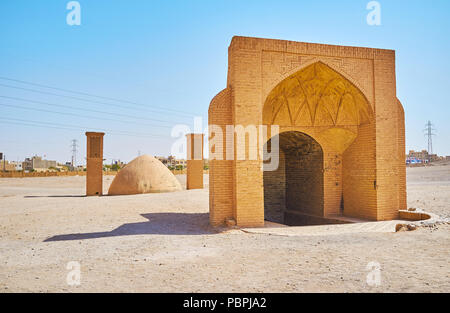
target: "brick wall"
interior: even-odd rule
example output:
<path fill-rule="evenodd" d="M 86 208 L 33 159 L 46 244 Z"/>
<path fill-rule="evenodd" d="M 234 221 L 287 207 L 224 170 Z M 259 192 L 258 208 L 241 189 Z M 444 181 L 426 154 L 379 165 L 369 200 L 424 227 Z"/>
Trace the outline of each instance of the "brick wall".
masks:
<path fill-rule="evenodd" d="M 400 181 L 399 172 L 399 143 L 401 140 L 399 137 L 399 108 L 395 85 L 396 81 L 395 74 L 395 54 L 388 55 L 375 53 L 374 58 L 374 78 L 376 106 L 376 119 L 375 123 L 376 133 L 376 176 L 377 184 L 377 220 L 388 220 L 398 218 Z M 406 167 L 403 159 L 403 166 Z"/>
<path fill-rule="evenodd" d="M 104 133 L 90 132 L 86 132 L 87 140 L 87 155 L 86 178 L 86 195 L 89 196 L 102 195 L 103 189 L 103 181 L 102 177 L 103 173 L 103 139 Z"/>
<path fill-rule="evenodd" d="M 204 134 L 186 134 L 187 142 L 187 172 L 186 189 L 203 189 L 203 170 L 204 166 L 203 153 L 203 144 Z"/>
<path fill-rule="evenodd" d="M 285 159 L 285 155 L 282 149 L 280 149 L 279 156 L 279 165 L 276 171 L 266 171 L 263 173 L 264 191 L 264 216 L 265 220 L 274 222 L 279 223 L 284 223 L 284 214 L 286 210 L 286 176 Z"/>
<path fill-rule="evenodd" d="M 398 169 L 399 188 L 398 195 L 398 204 L 399 210 L 407 210 L 407 202 L 406 179 L 406 167 L 404 161 L 406 157 L 405 136 L 405 119 L 404 110 L 402 104 L 398 99 L 397 103 L 398 107 L 398 146 L 397 144 L 398 150 L 398 161 L 397 159 Z"/>
<path fill-rule="evenodd" d="M 332 149 L 328 146 L 324 145 L 323 167 L 324 201 L 323 216 L 342 214 L 343 206 L 343 162 L 341 153 Z"/>
<path fill-rule="evenodd" d="M 232 124 L 231 107 L 231 90 L 228 88 L 220 92 L 211 102 L 208 114 L 208 125 L 216 125 L 220 128 L 223 135 L 222 141 L 219 137 L 218 142 L 224 143 L 218 147 L 213 147 L 213 140 L 210 140 L 217 134 L 210 134 L 209 141 L 210 156 L 209 187 L 210 223 L 213 225 L 220 225 L 224 223 L 226 218 L 235 218 L 233 211 L 234 206 L 233 197 L 233 160 L 226 160 L 226 143 L 231 144 L 233 139 L 226 136 L 226 125 Z M 211 159 L 211 152 L 221 154 L 218 160 Z"/>
<path fill-rule="evenodd" d="M 375 132 L 375 124 L 360 125 L 357 138 L 343 154 L 343 197 L 344 215 L 348 216 L 368 219 L 373 220 L 377 220 L 376 175 Z"/>

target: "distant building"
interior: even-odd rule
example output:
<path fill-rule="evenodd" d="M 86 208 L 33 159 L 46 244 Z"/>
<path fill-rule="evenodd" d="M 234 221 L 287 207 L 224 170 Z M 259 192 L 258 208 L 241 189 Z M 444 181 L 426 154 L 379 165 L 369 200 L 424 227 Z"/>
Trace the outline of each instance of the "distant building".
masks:
<path fill-rule="evenodd" d="M 73 165 L 72 166 L 72 162 L 65 162 L 65 163 L 61 168 L 62 171 L 74 171 L 75 169 Z"/>
<path fill-rule="evenodd" d="M 15 168 L 15 171 L 22 171 L 23 169 L 22 162 L 11 162 L 11 164 L 13 164 Z"/>
<path fill-rule="evenodd" d="M 24 162 L 22 164 L 23 170 L 28 171 L 37 171 L 39 172 L 46 171 L 50 168 L 56 168 L 57 166 L 57 162 L 52 160 L 45 160 L 38 156 L 34 156 L 31 158 L 26 158 Z"/>
<path fill-rule="evenodd" d="M 123 162 L 119 160 L 112 160 L 111 164 L 104 164 L 104 171 L 118 171 L 124 167 L 125 167 L 126 164 Z"/>
<path fill-rule="evenodd" d="M 162 162 L 165 166 L 169 167 L 173 167 L 182 166 L 183 168 L 186 167 L 187 163 L 185 159 L 177 159 L 173 156 L 164 157 L 160 156 L 155 156 L 155 158 Z"/>
<path fill-rule="evenodd" d="M 174 166 L 182 166 L 183 168 L 187 166 L 187 161 L 184 159 L 178 159 L 174 160 Z"/>
<path fill-rule="evenodd" d="M 76 168 L 77 171 L 85 171 L 86 170 L 86 166 L 84 165 L 78 165 Z"/>
<path fill-rule="evenodd" d="M 0 171 L 9 171 L 7 172 L 14 171 L 21 171 L 22 169 L 22 163 L 13 161 L 9 162 L 9 161 L 4 160 L 0 162 Z"/>
<path fill-rule="evenodd" d="M 166 157 L 160 156 L 155 156 L 155 158 L 161 162 L 166 166 L 167 166 L 168 160 Z"/>
<path fill-rule="evenodd" d="M 407 156 L 406 157 L 406 164 L 416 164 L 432 162 L 438 161 L 443 159 L 443 157 L 441 157 L 436 154 L 429 154 L 427 150 L 418 151 L 410 150 Z"/>
<path fill-rule="evenodd" d="M 123 168 L 126 164 L 123 162 L 119 160 L 113 160 L 112 165 L 115 165 L 119 167 L 119 168 Z"/>
<path fill-rule="evenodd" d="M 6 171 L 15 171 L 16 169 L 16 168 L 15 164 L 13 164 L 5 160 L 0 163 L 1 167 L 0 166 L 1 170 Z"/>
<path fill-rule="evenodd" d="M 410 150 L 407 156 L 407 158 L 414 159 L 423 160 L 427 160 L 428 158 L 428 151 L 426 150 L 418 151 Z"/>

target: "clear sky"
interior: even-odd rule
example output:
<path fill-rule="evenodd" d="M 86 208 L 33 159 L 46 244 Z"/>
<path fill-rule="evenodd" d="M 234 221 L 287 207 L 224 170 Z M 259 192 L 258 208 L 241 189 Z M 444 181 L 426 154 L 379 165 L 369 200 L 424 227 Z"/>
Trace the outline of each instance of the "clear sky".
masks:
<path fill-rule="evenodd" d="M 81 25 L 69 26 L 66 21 L 68 0 L 0 0 L 0 150 L 12 161 L 37 154 L 63 162 L 71 160 L 71 139 L 78 139 L 78 163 L 84 163 L 85 149 L 85 130 L 106 130 L 104 157 L 110 162 L 112 158 L 128 161 L 140 154 L 168 155 L 174 139 L 170 135 L 172 126 L 181 122 L 192 126 L 194 116 L 201 116 L 206 127 L 208 105 L 213 96 L 226 86 L 227 48 L 233 35 L 282 39 L 308 42 L 396 49 L 397 94 L 404 106 L 406 114 L 406 149 L 424 150 L 428 146 L 422 132 L 428 119 L 435 125 L 434 151 L 441 155 L 450 155 L 450 105 L 448 96 L 450 65 L 450 1 L 381 0 L 381 26 L 369 26 L 366 21 L 368 0 L 313 1 L 217 0 L 164 1 L 138 0 L 81 0 Z"/>

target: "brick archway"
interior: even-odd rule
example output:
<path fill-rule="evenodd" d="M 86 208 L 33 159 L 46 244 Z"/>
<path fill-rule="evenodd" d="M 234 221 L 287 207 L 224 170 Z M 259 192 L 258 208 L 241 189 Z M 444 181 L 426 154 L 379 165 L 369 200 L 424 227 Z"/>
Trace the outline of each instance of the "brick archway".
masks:
<path fill-rule="evenodd" d="M 262 120 L 265 125 L 278 125 L 280 129 L 280 140 L 285 132 L 297 131 L 306 134 L 320 146 L 323 152 L 319 159 L 322 163 L 322 168 L 321 210 L 306 209 L 302 214 L 313 216 L 309 218 L 295 217 L 295 213 L 300 213 L 286 205 L 284 219 L 289 216 L 288 224 L 323 223 L 325 219 L 344 215 L 375 219 L 376 210 L 373 201 L 376 196 L 376 191 L 373 185 L 376 180 L 375 169 L 375 142 L 367 139 L 374 136 L 374 115 L 370 104 L 363 93 L 348 79 L 324 63 L 318 61 L 307 66 L 285 78 L 276 85 L 268 95 L 264 103 Z M 282 141 L 280 141 L 280 160 L 283 155 Z M 303 172 L 308 172 L 308 167 L 304 166 Z M 272 175 L 264 173 L 264 178 Z M 264 189 L 264 196 L 269 193 Z M 358 167 L 358 171 L 353 170 Z"/>
<path fill-rule="evenodd" d="M 239 226 L 264 226 L 264 175 L 262 158 L 254 159 L 227 159 L 225 146 L 230 146 L 235 150 L 245 151 L 244 140 L 235 141 L 236 134 L 226 134 L 227 126 L 251 127 L 257 125 L 280 126 L 267 137 L 290 131 L 307 134 L 321 145 L 323 153 L 323 219 L 338 214 L 370 220 L 387 220 L 398 218 L 398 210 L 406 208 L 404 111 L 396 96 L 395 52 L 391 50 L 327 45 L 247 37 L 233 37 L 228 52 L 229 56 L 227 86 L 211 102 L 208 115 L 209 124 L 221 129 L 223 145 L 220 159 L 210 160 L 210 221 L 212 225 L 220 225 L 231 219 Z M 264 146 L 264 138 L 260 138 L 257 144 L 252 143 L 252 148 Z"/>

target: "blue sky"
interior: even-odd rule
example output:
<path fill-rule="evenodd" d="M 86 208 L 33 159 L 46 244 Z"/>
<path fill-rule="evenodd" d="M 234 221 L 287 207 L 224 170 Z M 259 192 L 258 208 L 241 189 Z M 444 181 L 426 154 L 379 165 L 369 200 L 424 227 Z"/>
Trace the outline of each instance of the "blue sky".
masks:
<path fill-rule="evenodd" d="M 192 125 L 194 116 L 202 116 L 206 124 L 208 106 L 212 97 L 226 86 L 227 48 L 233 35 L 251 36 L 320 43 L 395 49 L 397 58 L 397 95 L 404 105 L 406 114 L 406 149 L 426 149 L 426 141 L 422 131 L 428 119 L 435 125 L 434 151 L 441 155 L 450 155 L 450 109 L 448 96 L 450 61 L 448 55 L 450 48 L 450 0 L 421 1 L 381 0 L 381 26 L 370 26 L 366 24 L 367 1 L 327 1 L 201 0 L 181 1 L 81 0 L 81 26 L 69 26 L 66 22 L 68 0 L 1 0 L 0 5 L 0 150 L 12 161 L 36 154 L 62 162 L 69 161 L 71 156 L 70 140 L 77 139 L 79 144 L 78 161 L 84 164 L 85 138 L 83 130 L 106 129 L 105 158 L 128 161 L 140 154 L 168 155 L 174 139 L 170 137 L 171 126 L 180 123 Z M 61 90 L 45 88 L 41 85 L 85 93 L 75 94 Z"/>

